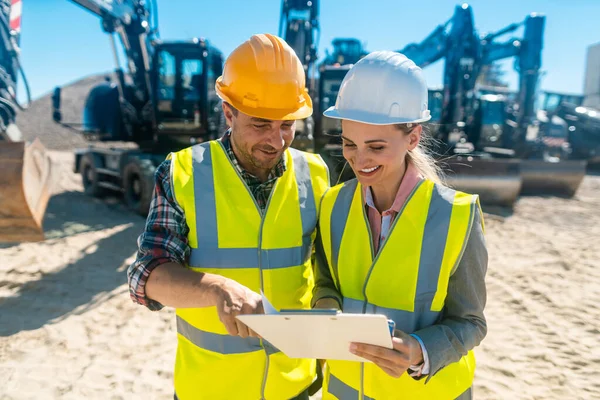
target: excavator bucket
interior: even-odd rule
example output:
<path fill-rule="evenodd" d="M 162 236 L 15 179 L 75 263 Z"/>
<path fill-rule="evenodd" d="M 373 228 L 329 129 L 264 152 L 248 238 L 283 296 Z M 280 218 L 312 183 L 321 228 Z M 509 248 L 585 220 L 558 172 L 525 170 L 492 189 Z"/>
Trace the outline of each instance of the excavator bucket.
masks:
<path fill-rule="evenodd" d="M 465 156 L 458 156 L 442 163 L 447 185 L 457 190 L 479 195 L 482 206 L 491 206 L 512 207 L 516 201 L 521 190 L 522 180 L 520 174 L 520 164 L 518 159 L 484 158 Z"/>
<path fill-rule="evenodd" d="M 555 162 L 540 160 L 521 160 L 521 172 L 523 180 L 521 191 L 521 195 L 556 195 L 560 196 L 571 197 L 575 194 L 586 174 L 587 165 L 587 161 L 583 160 L 563 160 Z"/>
<path fill-rule="evenodd" d="M 44 147 L 38 139 L 31 143 L 21 142 L 0 142 L 0 242 L 25 242 L 40 241 L 44 239 L 42 223 L 46 209 L 54 184 L 54 173 L 51 161 Z"/>

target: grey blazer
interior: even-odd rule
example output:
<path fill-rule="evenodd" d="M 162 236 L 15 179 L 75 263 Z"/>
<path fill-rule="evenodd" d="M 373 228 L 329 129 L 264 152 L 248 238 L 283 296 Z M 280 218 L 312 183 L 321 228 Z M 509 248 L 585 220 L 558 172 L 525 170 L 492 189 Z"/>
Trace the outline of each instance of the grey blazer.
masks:
<path fill-rule="evenodd" d="M 485 276 L 487 271 L 488 257 L 484 235 L 481 224 L 482 216 L 476 212 L 472 229 L 463 255 L 455 270 L 451 272 L 445 304 L 440 320 L 435 324 L 412 333 L 420 337 L 428 354 L 430 366 L 429 374 L 423 378 L 428 380 L 445 366 L 457 361 L 482 341 L 487 332 L 487 327 L 484 312 L 486 301 L 486 293 Z M 341 304 L 341 295 L 336 289 L 325 258 L 320 238 L 318 236 L 315 249 L 316 275 L 312 304 L 323 298 L 334 298 Z M 468 397 L 471 393 L 465 393 Z"/>

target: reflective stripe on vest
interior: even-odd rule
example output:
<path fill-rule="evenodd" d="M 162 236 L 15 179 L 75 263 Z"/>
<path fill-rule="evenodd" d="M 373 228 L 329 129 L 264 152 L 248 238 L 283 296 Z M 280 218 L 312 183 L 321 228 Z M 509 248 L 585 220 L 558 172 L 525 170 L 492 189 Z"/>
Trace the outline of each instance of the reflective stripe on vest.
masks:
<path fill-rule="evenodd" d="M 329 184 L 325 163 L 316 156 L 289 149 L 285 153 L 286 171 L 275 183 L 264 211 L 259 208 L 252 194 L 219 141 L 213 141 L 193 146 L 171 155 L 172 162 L 173 192 L 178 203 L 184 211 L 189 228 L 188 239 L 191 250 L 185 264 L 194 271 L 218 274 L 234 280 L 256 292 L 263 291 L 276 308 L 308 308 L 314 281 L 310 259 L 318 212 L 318 202 Z M 304 359 L 290 359 L 269 343 L 259 339 L 230 336 L 219 319 L 216 307 L 180 308 L 176 310 L 178 342 L 174 379 L 177 393 L 182 400 L 193 398 L 293 398 L 313 381 L 317 361 Z M 235 377 L 238 383 L 232 386 L 226 376 Z"/>
<path fill-rule="evenodd" d="M 214 180 L 212 176 L 212 153 L 209 147 L 193 146 L 192 153 L 195 195 L 201 192 L 201 196 L 196 195 L 196 209 L 204 212 L 196 212 L 196 221 L 198 242 L 202 244 L 202 249 L 191 248 L 188 263 L 190 267 L 197 268 L 208 266 L 217 269 L 248 269 L 252 268 L 269 269 L 285 268 L 304 264 L 309 259 L 311 250 L 311 233 L 315 228 L 317 212 L 308 164 L 302 154 L 294 149 L 290 149 L 297 184 L 303 235 L 302 246 L 278 249 L 238 248 L 219 248 L 216 213 L 207 211 L 216 209 Z M 185 330 L 178 330 L 184 324 L 177 322 L 178 332 L 194 344 L 203 343 L 199 347 L 218 353 L 227 354 L 262 350 L 261 346 L 255 347 L 257 341 L 252 338 L 243 338 L 209 332 L 195 328 L 184 320 L 178 318 L 187 325 Z M 280 351 L 266 341 L 263 341 L 268 354 Z"/>
<path fill-rule="evenodd" d="M 260 250 L 261 269 L 274 269 L 303 264 L 310 255 L 311 247 L 310 234 L 314 229 L 317 211 L 313 191 L 308 163 L 301 153 L 294 149 L 290 149 L 294 165 L 294 170 L 297 184 L 304 238 L 302 246 L 280 249 Z M 201 227 L 198 231 L 198 241 L 203 243 L 203 250 L 192 248 L 188 264 L 193 267 L 205 266 L 209 265 L 218 268 L 257 268 L 259 264 L 259 250 L 255 248 L 219 248 L 217 241 L 218 237 L 216 213 L 210 212 L 196 212 L 196 226 Z M 194 178 L 194 193 L 203 193 L 197 204 L 200 210 L 216 210 L 214 180 L 212 176 L 212 157 L 210 149 L 203 146 L 194 146 L 192 150 Z"/>
<path fill-rule="evenodd" d="M 462 256 L 479 203 L 477 196 L 461 193 L 427 180 L 421 181 L 414 189 L 395 219 L 386 240 L 381 243 L 378 254 L 373 254 L 372 238 L 364 205 L 361 186 L 354 179 L 330 190 L 323 199 L 320 223 L 325 253 L 336 285 L 343 295 L 343 312 L 383 314 L 396 322 L 396 328 L 408 333 L 433 325 L 440 319 L 447 291 L 448 280 Z M 330 395 L 340 399 L 375 398 L 390 398 L 401 393 L 403 397 L 428 399 L 455 398 L 472 385 L 474 366 L 473 352 L 441 370 L 424 385 L 424 380 L 416 381 L 406 375 L 394 380 L 371 363 L 365 363 L 363 368 L 355 368 L 361 364 L 343 361 L 328 361 L 328 384 L 324 391 L 324 400 Z"/>

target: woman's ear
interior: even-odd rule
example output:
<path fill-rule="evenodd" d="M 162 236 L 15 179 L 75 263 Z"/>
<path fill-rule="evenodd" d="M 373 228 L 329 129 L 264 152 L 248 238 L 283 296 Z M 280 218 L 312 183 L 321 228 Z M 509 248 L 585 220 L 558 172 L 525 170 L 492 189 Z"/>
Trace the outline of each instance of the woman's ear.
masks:
<path fill-rule="evenodd" d="M 407 136 L 408 144 L 407 148 L 409 149 L 407 150 L 412 150 L 418 146 L 422 132 L 422 125 L 417 125 Z"/>

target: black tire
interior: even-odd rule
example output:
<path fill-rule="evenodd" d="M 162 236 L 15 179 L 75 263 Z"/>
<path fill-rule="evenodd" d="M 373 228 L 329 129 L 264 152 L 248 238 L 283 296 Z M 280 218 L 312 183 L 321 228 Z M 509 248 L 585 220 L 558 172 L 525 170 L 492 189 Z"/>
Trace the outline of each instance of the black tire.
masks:
<path fill-rule="evenodd" d="M 97 169 L 102 167 L 102 158 L 89 153 L 82 156 L 79 163 L 79 171 L 82 178 L 82 182 L 85 194 L 94 197 L 101 197 L 105 195 L 107 191 L 106 189 L 99 186 L 100 178 Z"/>
<path fill-rule="evenodd" d="M 144 217 L 148 215 L 154 189 L 154 176 L 155 168 L 153 164 L 150 160 L 137 159 L 133 159 L 123 168 L 123 180 L 124 198 L 126 206 L 131 210 Z"/>

